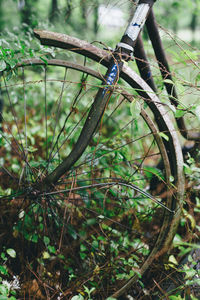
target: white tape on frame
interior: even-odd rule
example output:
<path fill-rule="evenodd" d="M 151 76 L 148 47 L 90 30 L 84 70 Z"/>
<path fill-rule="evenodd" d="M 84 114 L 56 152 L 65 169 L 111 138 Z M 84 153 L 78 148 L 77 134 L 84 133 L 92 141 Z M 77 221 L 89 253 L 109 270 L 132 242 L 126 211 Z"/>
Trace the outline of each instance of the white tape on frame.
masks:
<path fill-rule="evenodd" d="M 148 12 L 150 8 L 149 4 L 144 3 L 139 5 L 138 6 L 133 17 L 133 18 L 127 28 L 125 32 L 125 35 L 128 35 L 133 41 L 137 39 L 138 35 L 146 20 Z"/>

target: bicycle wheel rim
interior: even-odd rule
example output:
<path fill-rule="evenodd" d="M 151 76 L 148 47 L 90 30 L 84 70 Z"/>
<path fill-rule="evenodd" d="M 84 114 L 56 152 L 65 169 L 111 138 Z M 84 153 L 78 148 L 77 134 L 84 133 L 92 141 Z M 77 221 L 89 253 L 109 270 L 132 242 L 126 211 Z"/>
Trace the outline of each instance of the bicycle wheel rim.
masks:
<path fill-rule="evenodd" d="M 148 257 L 146 261 L 140 269 L 141 273 L 142 274 L 150 264 L 155 257 L 158 252 L 159 250 L 160 252 L 161 243 L 163 246 L 163 241 L 167 234 L 169 234 L 170 230 L 166 230 L 166 225 L 172 218 L 172 214 L 165 214 L 165 232 L 163 227 L 161 229 L 162 232 L 161 237 L 159 242 L 159 238 L 157 244 L 153 249 L 151 253 Z M 166 149 L 161 137 L 160 137 L 158 129 L 154 126 L 151 124 L 153 123 L 151 119 L 148 120 L 148 117 L 142 109 L 142 114 L 145 121 L 151 129 L 151 132 L 154 131 L 154 135 L 153 139 L 157 138 L 156 143 L 160 144 L 159 145 L 159 148 L 162 149 L 162 158 L 163 156 L 165 162 L 165 166 L 168 172 L 168 177 L 167 181 L 170 181 L 168 180 L 171 174 L 170 170 L 168 170 L 169 166 L 168 160 L 167 153 Z M 57 65 L 62 67 L 64 66 L 68 68 L 79 70 L 83 71 L 85 75 L 86 74 L 88 73 L 93 76 L 101 79 L 101 74 L 96 73 L 83 66 L 79 66 L 74 64 L 68 64 L 65 62 L 54 61 L 50 62 L 49 60 L 48 65 Z M 59 195 L 62 193 L 67 193 L 69 196 L 69 193 L 74 193 L 76 197 L 76 187 L 73 187 L 72 185 L 74 179 L 70 182 L 71 188 L 69 185 L 68 191 L 66 190 L 61 190 L 61 186 L 65 183 L 59 183 L 60 185 Z M 116 181 L 109 182 L 107 181 L 106 189 L 108 188 L 109 184 L 114 185 L 118 184 L 119 185 L 123 186 L 124 183 L 124 185 L 129 181 L 123 180 L 119 181 L 119 177 Z M 32 191 L 28 190 L 31 186 L 30 182 L 27 186 L 24 182 L 23 186 L 25 186 L 26 192 L 26 198 L 29 192 L 34 202 L 34 194 Z M 32 65 L 37 64 L 42 65 L 42 61 L 36 61 L 32 60 L 27 63 Z M 100 185 L 97 184 L 97 183 L 93 185 L 92 189 L 93 188 L 97 189 L 98 187 L 103 188 L 102 181 Z M 180 212 L 179 206 L 175 207 L 176 212 L 176 216 L 178 219 L 179 210 Z M 174 209 L 174 204 L 167 204 L 169 207 Z M 48 196 L 51 195 L 55 195 L 55 191 L 51 192 L 50 192 Z M 89 185 L 84 189 L 90 189 L 91 187 Z M 130 97 L 130 95 L 125 95 L 122 97 Z M 67 80 L 61 79 L 62 83 L 63 82 Z M 27 114 L 24 118 L 25 119 L 27 118 Z M 97 178 L 92 178 L 93 181 Z M 168 244 L 166 243 L 167 246 L 170 242 L 168 240 Z M 164 123 L 167 121 L 165 120 L 162 122 Z M 122 291 L 121 291 L 117 294 L 122 293 Z M 2 120 L 5 120 L 4 116 Z M 80 186 L 78 190 L 81 190 Z M 24 84 L 24 82 L 22 86 L 26 85 Z M 132 79 L 134 82 L 135 85 L 135 81 Z M 72 234 L 73 237 L 73 231 L 71 234 Z M 136 275 L 135 279 L 138 276 Z M 24 62 L 25 66 L 26 62 Z M 132 185 L 132 189 L 134 189 L 133 187 Z M 114 223 L 116 224 L 115 220 Z M 78 169 L 77 166 L 76 169 Z M 107 219 L 108 221 L 108 216 Z M 131 283 L 132 284 L 133 280 Z"/>

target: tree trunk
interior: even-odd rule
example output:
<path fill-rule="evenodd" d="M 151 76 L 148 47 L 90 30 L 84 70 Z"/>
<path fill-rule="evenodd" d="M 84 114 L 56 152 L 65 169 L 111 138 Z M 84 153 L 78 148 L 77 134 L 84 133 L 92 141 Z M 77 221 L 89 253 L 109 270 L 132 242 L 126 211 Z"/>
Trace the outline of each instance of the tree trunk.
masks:
<path fill-rule="evenodd" d="M 198 11 L 197 6 L 197 1 L 195 0 L 194 3 L 194 7 L 192 13 L 190 24 L 189 26 L 192 32 L 192 42 L 194 42 L 195 38 L 195 32 L 198 24 L 197 11 Z"/>
<path fill-rule="evenodd" d="M 0 33 L 2 31 L 4 26 L 3 17 L 2 4 L 3 0 L 0 0 Z"/>
<path fill-rule="evenodd" d="M 59 12 L 58 5 L 58 1 L 56 0 L 52 0 L 51 3 L 51 7 L 49 17 L 49 21 L 55 23 L 53 22 L 57 21 Z"/>
<path fill-rule="evenodd" d="M 30 26 L 31 26 L 31 22 L 32 8 L 32 1 L 30 0 L 26 0 L 24 1 L 19 1 L 20 16 L 21 22 L 26 24 Z"/>
<path fill-rule="evenodd" d="M 80 6 L 81 10 L 82 22 L 84 28 L 86 29 L 88 27 L 87 18 L 87 0 L 80 0 Z"/>
<path fill-rule="evenodd" d="M 72 0 L 67 0 L 66 9 L 66 21 L 69 22 L 72 12 Z"/>
<path fill-rule="evenodd" d="M 93 27 L 95 35 L 98 33 L 98 13 L 99 5 L 98 0 L 96 0 L 96 2 L 94 6 L 94 25 L 93 26 L 95 27 Z"/>

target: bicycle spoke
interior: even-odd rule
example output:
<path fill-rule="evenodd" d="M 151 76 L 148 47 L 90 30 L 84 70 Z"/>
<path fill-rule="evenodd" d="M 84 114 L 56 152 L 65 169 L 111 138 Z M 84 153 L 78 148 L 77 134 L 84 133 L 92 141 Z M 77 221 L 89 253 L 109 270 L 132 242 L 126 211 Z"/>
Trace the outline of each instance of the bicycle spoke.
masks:
<path fill-rule="evenodd" d="M 25 133 L 24 131 L 25 137 L 25 145 L 24 149 L 25 155 L 25 161 L 28 161 L 28 150 L 27 133 L 27 113 L 26 115 L 27 109 L 26 97 L 25 88 L 25 82 L 24 67 L 22 71 L 23 88 L 23 94 L 24 110 L 24 127 Z M 25 163 L 23 167 L 22 165 L 22 169 L 19 180 L 19 186 L 20 184 L 25 171 L 25 178 L 28 178 L 28 174 L 29 172 Z"/>
<path fill-rule="evenodd" d="M 53 135 L 51 143 L 50 151 L 48 159 L 48 162 L 52 161 L 51 160 L 51 156 L 55 146 L 56 142 L 57 144 L 57 139 L 54 145 L 54 141 L 56 134 L 56 128 L 59 118 L 59 114 L 61 107 L 62 100 L 63 96 L 64 89 L 66 81 L 67 72 L 67 68 L 65 68 L 65 71 L 63 81 L 62 88 L 59 96 L 58 97 L 57 103 L 58 101 L 56 112 L 56 120 L 53 131 Z M 47 168 L 48 170 L 48 165 Z"/>
<path fill-rule="evenodd" d="M 48 132 L 47 117 L 47 86 L 46 88 L 47 80 L 47 76 L 46 71 L 47 73 L 46 67 L 45 65 L 44 81 L 44 102 L 45 118 L 45 125 L 46 141 L 46 161 L 48 157 L 48 134 L 47 130 Z"/>

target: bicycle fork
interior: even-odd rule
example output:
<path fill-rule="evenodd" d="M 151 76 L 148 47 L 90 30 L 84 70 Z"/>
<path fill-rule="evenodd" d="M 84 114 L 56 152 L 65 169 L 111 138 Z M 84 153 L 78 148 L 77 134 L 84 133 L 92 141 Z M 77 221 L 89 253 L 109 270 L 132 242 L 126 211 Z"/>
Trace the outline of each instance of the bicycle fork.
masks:
<path fill-rule="evenodd" d="M 44 184 L 55 184 L 61 176 L 65 173 L 70 170 L 70 169 L 80 157 L 83 153 L 91 139 L 100 121 L 105 109 L 108 102 L 111 96 L 118 81 L 120 73 L 123 67 L 125 61 L 129 61 L 133 52 L 137 39 L 144 25 L 151 8 L 156 0 L 140 0 L 137 5 L 135 12 L 121 40 L 117 45 L 115 50 L 112 54 L 110 65 L 106 74 L 105 79 L 102 86 L 97 93 L 84 125 L 76 143 L 72 151 L 54 171 L 45 177 Z"/>

